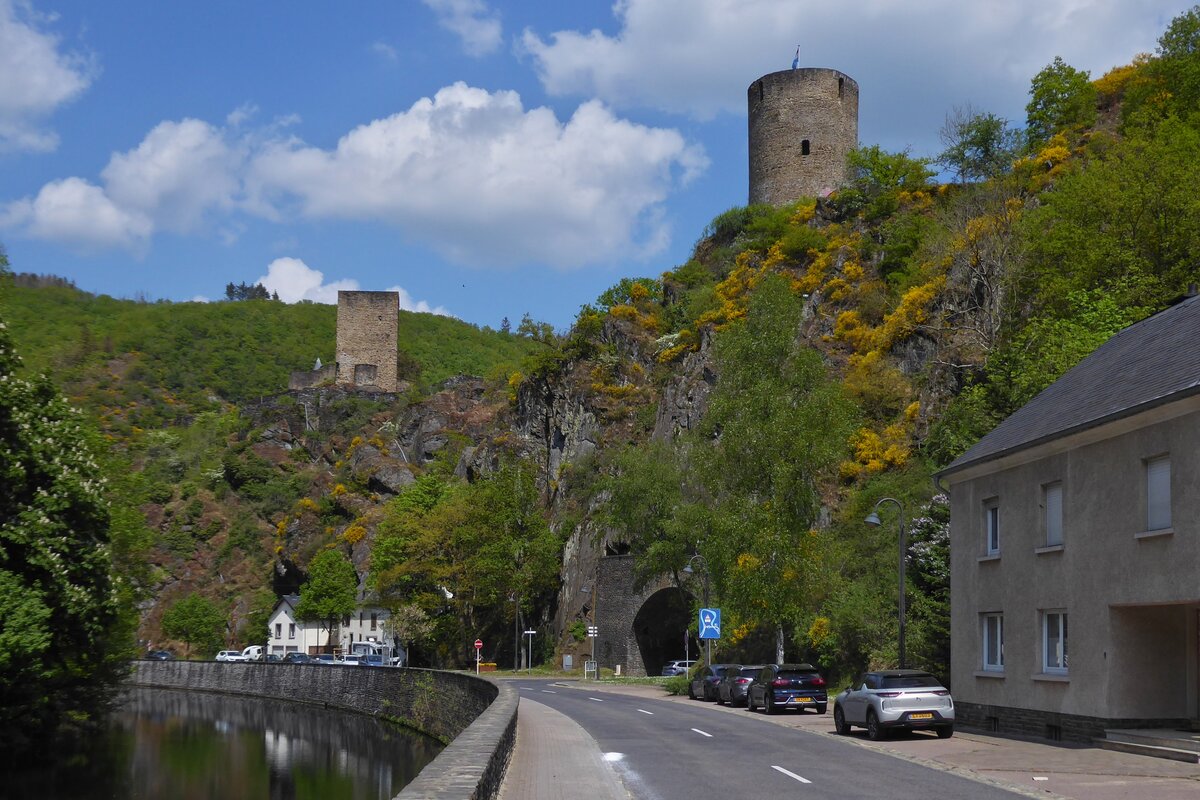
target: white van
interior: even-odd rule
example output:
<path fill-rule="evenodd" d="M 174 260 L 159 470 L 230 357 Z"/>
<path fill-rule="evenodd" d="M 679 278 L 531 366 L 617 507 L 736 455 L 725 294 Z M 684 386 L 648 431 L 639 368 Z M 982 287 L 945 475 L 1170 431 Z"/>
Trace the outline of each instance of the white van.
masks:
<path fill-rule="evenodd" d="M 263 660 L 264 646 L 260 645 L 247 646 L 241 653 L 242 660 L 247 661 L 258 661 Z"/>

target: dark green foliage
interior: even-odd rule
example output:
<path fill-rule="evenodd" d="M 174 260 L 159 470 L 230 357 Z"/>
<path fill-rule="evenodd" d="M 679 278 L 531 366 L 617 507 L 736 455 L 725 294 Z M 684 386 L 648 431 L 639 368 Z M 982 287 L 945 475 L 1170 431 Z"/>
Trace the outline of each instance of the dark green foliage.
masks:
<path fill-rule="evenodd" d="M 226 300 L 232 301 L 255 300 L 279 300 L 278 295 L 271 295 L 261 283 L 250 285 L 243 282 L 236 285 L 231 282 L 226 285 L 225 294 Z"/>
<path fill-rule="evenodd" d="M 1185 120 L 1189 119 L 1199 125 L 1196 116 L 1200 107 L 1200 6 L 1194 6 L 1173 20 L 1159 40 L 1157 55 L 1140 71 L 1139 80 L 1132 83 L 1127 91 L 1124 112 L 1126 123 L 1136 126 L 1153 125 L 1156 121 L 1173 115 Z"/>
<path fill-rule="evenodd" d="M 186 651 L 189 655 L 193 648 L 202 655 L 212 656 L 223 645 L 226 625 L 226 616 L 213 601 L 196 593 L 192 593 L 173 603 L 162 615 L 162 628 L 165 634 L 185 642 Z"/>
<path fill-rule="evenodd" d="M 100 721 L 132 648 L 121 605 L 132 598 L 131 587 L 112 577 L 113 521 L 106 498 L 99 454 L 80 417 L 45 379 L 30 381 L 17 376 L 19 360 L 11 345 L 4 323 L 0 320 L 0 743 L 10 755 L 64 732 L 75 732 Z M 138 528 L 122 513 L 117 544 L 123 558 L 131 556 Z"/>
<path fill-rule="evenodd" d="M 938 158 L 939 163 L 955 172 L 964 184 L 994 177 L 1008 171 L 1021 146 L 1021 137 L 1018 131 L 1009 127 L 1007 120 L 990 113 L 977 112 L 969 106 L 956 109 L 947 118 L 941 132 L 942 143 L 947 147 Z"/>
<path fill-rule="evenodd" d="M 875 145 L 852 150 L 846 160 L 851 174 L 851 184 L 835 194 L 835 204 L 846 214 L 861 212 L 868 221 L 879 220 L 892 214 L 899 208 L 899 193 L 929 189 L 929 181 L 935 173 L 930 167 L 931 159 L 910 157 L 907 150 L 897 153 L 890 153 Z"/>
<path fill-rule="evenodd" d="M 647 298 L 655 302 L 662 302 L 662 282 L 652 278 L 623 278 L 616 284 L 603 292 L 596 300 L 596 306 L 603 311 L 608 311 L 613 305 L 628 304 L 639 299 Z M 635 297 L 634 286 L 641 287 Z"/>
<path fill-rule="evenodd" d="M 339 618 L 353 613 L 357 607 L 357 596 L 358 578 L 352 563 L 341 550 L 327 549 L 317 554 L 308 566 L 308 579 L 300 589 L 300 600 L 295 609 L 300 619 L 320 621 L 332 640 L 332 632 Z"/>
<path fill-rule="evenodd" d="M 1031 98 L 1026 107 L 1027 117 L 1027 137 L 1032 146 L 1039 146 L 1061 130 L 1082 130 L 1095 124 L 1097 117 L 1097 90 L 1091 82 L 1089 72 L 1075 69 L 1056 56 L 1052 63 L 1048 65 L 1033 78 L 1029 93 Z"/>

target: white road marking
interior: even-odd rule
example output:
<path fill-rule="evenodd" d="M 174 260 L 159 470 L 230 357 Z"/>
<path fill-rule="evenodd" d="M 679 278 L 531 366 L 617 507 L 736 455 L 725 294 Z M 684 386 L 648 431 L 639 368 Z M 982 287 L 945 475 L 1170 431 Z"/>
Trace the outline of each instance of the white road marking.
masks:
<path fill-rule="evenodd" d="M 588 699 L 593 701 L 600 702 L 605 702 L 601 699 L 593 697 L 589 697 Z"/>
<path fill-rule="evenodd" d="M 603 760 L 610 762 L 617 762 L 622 760 L 625 754 L 618 752 L 608 752 L 603 754 Z"/>
<path fill-rule="evenodd" d="M 713 738 L 713 735 L 702 730 L 696 728 L 692 728 L 691 730 L 701 735 L 709 738 Z"/>
<path fill-rule="evenodd" d="M 811 784 L 811 781 L 780 766 L 772 765 L 772 768 L 804 784 Z"/>
<path fill-rule="evenodd" d="M 1035 776 L 1033 779 L 1035 781 L 1047 781 L 1048 777 Z"/>
<path fill-rule="evenodd" d="M 642 709 L 636 709 L 641 713 L 649 715 L 653 715 L 654 712 L 652 712 Z"/>
<path fill-rule="evenodd" d="M 542 689 L 541 691 L 544 693 L 557 693 L 557 692 L 552 690 L 548 690 Z"/>

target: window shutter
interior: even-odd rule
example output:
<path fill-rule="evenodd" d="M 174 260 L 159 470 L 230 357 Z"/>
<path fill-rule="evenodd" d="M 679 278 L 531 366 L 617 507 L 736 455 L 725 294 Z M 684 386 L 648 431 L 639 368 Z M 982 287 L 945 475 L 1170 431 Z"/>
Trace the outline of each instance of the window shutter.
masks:
<path fill-rule="evenodd" d="M 1147 530 L 1159 530 L 1171 527 L 1170 457 L 1160 457 L 1148 461 L 1146 465 L 1147 495 Z"/>
<path fill-rule="evenodd" d="M 1059 545 L 1063 542 L 1062 519 L 1062 483 L 1046 486 L 1045 494 L 1046 545 Z"/>

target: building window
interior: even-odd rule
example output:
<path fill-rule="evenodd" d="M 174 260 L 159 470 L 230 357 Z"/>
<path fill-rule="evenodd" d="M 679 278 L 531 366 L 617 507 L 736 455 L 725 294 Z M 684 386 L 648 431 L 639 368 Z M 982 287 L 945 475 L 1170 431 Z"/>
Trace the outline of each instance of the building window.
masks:
<path fill-rule="evenodd" d="M 370 616 L 370 630 L 373 631 L 377 629 L 377 614 L 373 612 Z"/>
<path fill-rule="evenodd" d="M 274 638 L 278 639 L 282 638 L 282 623 L 275 623 L 275 631 Z"/>
<path fill-rule="evenodd" d="M 1004 668 L 1003 641 L 1003 615 L 998 613 L 983 614 L 983 670 L 1002 672 Z"/>
<path fill-rule="evenodd" d="M 344 615 L 342 619 L 342 626 L 347 627 L 350 625 L 351 619 L 350 615 Z"/>
<path fill-rule="evenodd" d="M 1170 482 L 1171 472 L 1169 455 L 1146 460 L 1147 530 L 1161 530 L 1171 527 L 1171 499 Z"/>
<path fill-rule="evenodd" d="M 986 541 L 986 555 L 998 555 L 1000 551 L 999 511 L 998 500 L 994 499 L 986 502 L 984 508 L 984 522 Z"/>
<path fill-rule="evenodd" d="M 294 640 L 296 632 L 296 627 L 295 623 L 289 623 L 289 627 L 288 638 Z"/>
<path fill-rule="evenodd" d="M 1068 669 L 1068 648 L 1067 643 L 1068 631 L 1067 616 L 1066 611 L 1044 611 L 1043 616 L 1043 662 L 1042 666 L 1045 673 L 1066 674 Z"/>
<path fill-rule="evenodd" d="M 1044 494 L 1043 501 L 1045 516 L 1045 546 L 1063 545 L 1062 512 L 1062 482 L 1047 484 L 1043 489 Z"/>
<path fill-rule="evenodd" d="M 806 156 L 810 155 L 811 149 L 810 144 L 810 140 L 804 139 L 801 144 L 802 156 Z"/>

